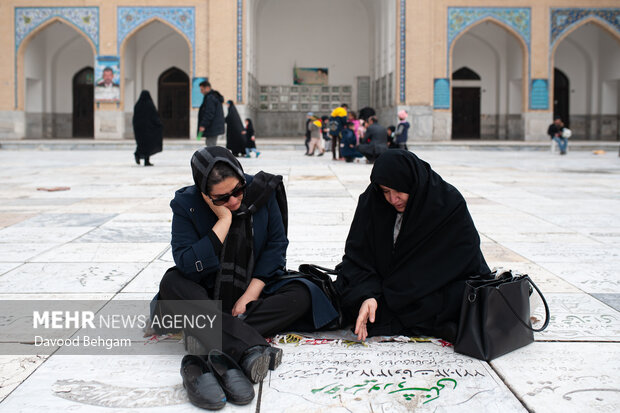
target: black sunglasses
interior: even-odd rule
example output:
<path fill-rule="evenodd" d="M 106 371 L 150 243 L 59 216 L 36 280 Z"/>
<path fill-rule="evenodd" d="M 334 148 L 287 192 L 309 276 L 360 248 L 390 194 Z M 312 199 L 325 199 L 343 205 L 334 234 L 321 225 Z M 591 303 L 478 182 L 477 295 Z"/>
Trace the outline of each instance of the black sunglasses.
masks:
<path fill-rule="evenodd" d="M 209 194 L 209 197 L 213 203 L 213 204 L 217 206 L 221 206 L 225 204 L 229 201 L 231 197 L 238 197 L 242 194 L 246 187 L 246 185 L 244 184 L 238 184 L 233 190 L 233 191 L 228 194 L 220 196 L 216 198 L 212 198 Z"/>

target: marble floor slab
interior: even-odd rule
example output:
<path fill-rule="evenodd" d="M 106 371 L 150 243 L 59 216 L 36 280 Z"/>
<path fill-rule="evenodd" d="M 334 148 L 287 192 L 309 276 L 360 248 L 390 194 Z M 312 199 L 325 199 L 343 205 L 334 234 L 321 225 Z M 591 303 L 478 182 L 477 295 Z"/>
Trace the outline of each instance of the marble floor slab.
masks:
<path fill-rule="evenodd" d="M 46 213 L 44 214 L 40 214 L 34 217 L 21 222 L 13 226 L 18 228 L 25 227 L 29 227 L 38 228 L 42 227 L 46 228 L 53 227 L 96 227 L 101 225 L 113 218 L 116 214 L 88 213 Z"/>
<path fill-rule="evenodd" d="M 11 243 L 9 244 L 0 244 L 0 262 L 24 262 L 37 256 L 45 251 L 52 249 L 59 244 L 43 243 Z"/>
<path fill-rule="evenodd" d="M 161 254 L 169 244 L 163 243 L 72 243 L 60 246 L 37 256 L 30 261 L 35 262 L 150 262 Z"/>
<path fill-rule="evenodd" d="M 612 342 L 617 341 L 620 336 L 620 313 L 611 307 L 602 303 L 590 295 L 583 293 L 544 293 L 550 309 L 551 317 L 549 325 L 545 331 L 535 334 L 536 340 L 581 341 L 595 341 L 599 342 L 608 341 Z M 542 307 L 538 307 L 532 314 L 540 320 L 544 319 L 544 311 Z"/>
<path fill-rule="evenodd" d="M 491 362 L 492 366 L 524 403 L 530 411 L 555 413 L 574 412 L 616 412 L 620 410 L 620 377 L 618 373 L 620 366 L 620 347 L 615 343 L 546 343 L 536 342 L 514 352 L 501 357 Z"/>
<path fill-rule="evenodd" d="M 116 292 L 120 290 L 142 270 L 144 264 L 134 263 L 120 263 L 116 262 L 108 263 L 82 263 L 65 262 L 61 263 L 27 263 L 3 275 L 0 279 L 0 290 L 4 293 L 95 293 Z"/>
<path fill-rule="evenodd" d="M 175 265 L 173 263 L 157 260 L 149 264 L 121 290 L 124 293 L 149 293 L 151 296 L 159 290 L 159 284 L 167 269 Z"/>
<path fill-rule="evenodd" d="M 620 293 L 620 279 L 618 276 L 618 261 L 611 259 L 603 259 L 603 260 L 592 262 L 549 262 L 541 263 L 541 266 L 559 276 L 585 292 L 590 293 Z"/>
<path fill-rule="evenodd" d="M 141 224 L 120 222 L 114 223 L 108 223 L 91 231 L 75 240 L 76 243 L 141 243 L 145 242 L 154 243 L 166 243 L 170 242 L 171 234 L 171 224 L 155 224 L 147 222 Z"/>
<path fill-rule="evenodd" d="M 32 243 L 62 243 L 69 242 L 76 239 L 93 230 L 93 227 L 42 227 L 38 228 L 30 227 L 21 227 L 13 226 L 8 228 L 0 229 L 0 244 L 25 242 Z"/>
<path fill-rule="evenodd" d="M 16 356 L 0 355 L 0 403 L 35 370 L 47 359 L 47 357 L 38 355 L 32 356 Z M 3 406 L 0 406 L 0 410 L 2 410 Z"/>
<path fill-rule="evenodd" d="M 264 381 L 260 410 L 267 411 L 296 412 L 300 411 L 359 412 L 428 412 L 495 412 L 501 405 L 501 411 L 512 412 L 525 412 L 522 406 L 486 363 L 456 354 L 453 350 L 429 343 L 377 343 L 366 347 L 359 345 L 355 346 L 305 345 L 300 346 L 284 345 L 283 364 Z"/>
<path fill-rule="evenodd" d="M 620 294 L 592 294 L 593 297 L 604 303 L 610 307 L 615 309 L 616 311 L 620 311 Z"/>

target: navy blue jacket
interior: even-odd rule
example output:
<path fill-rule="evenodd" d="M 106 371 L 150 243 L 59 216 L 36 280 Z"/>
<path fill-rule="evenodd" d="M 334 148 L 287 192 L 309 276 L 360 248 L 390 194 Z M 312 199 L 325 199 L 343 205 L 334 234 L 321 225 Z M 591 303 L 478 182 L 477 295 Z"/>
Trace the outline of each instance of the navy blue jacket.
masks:
<path fill-rule="evenodd" d="M 345 128 L 342 132 L 342 137 L 340 147 L 340 155 L 344 157 L 355 157 L 359 155 L 359 153 L 356 149 L 356 145 L 357 141 L 354 133 L 351 129 Z"/>
<path fill-rule="evenodd" d="M 198 118 L 198 128 L 204 127 L 203 137 L 213 137 L 224 134 L 225 130 L 225 121 L 223 107 L 224 98 L 219 92 L 212 90 L 204 95 L 202 104 L 199 109 Z"/>
<path fill-rule="evenodd" d="M 213 287 L 216 275 L 220 265 L 219 256 L 222 245 L 211 229 L 217 221 L 217 217 L 205 202 L 198 187 L 194 185 L 178 189 L 170 205 L 173 211 L 172 232 L 172 254 L 176 265 L 183 275 L 193 281 Z M 288 244 L 288 240 L 285 233 L 281 215 L 274 192 L 267 204 L 254 213 L 253 218 L 255 263 L 253 277 L 266 281 L 285 267 L 286 261 L 285 257 Z M 245 177 L 248 184 L 252 181 L 253 177 L 246 174 Z"/>

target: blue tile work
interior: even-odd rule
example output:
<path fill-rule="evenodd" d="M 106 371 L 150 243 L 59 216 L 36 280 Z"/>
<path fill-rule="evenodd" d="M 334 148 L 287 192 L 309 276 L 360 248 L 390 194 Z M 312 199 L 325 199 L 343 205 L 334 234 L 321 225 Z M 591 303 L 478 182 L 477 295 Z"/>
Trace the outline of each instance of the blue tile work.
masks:
<path fill-rule="evenodd" d="M 530 100 L 530 109 L 535 110 L 549 110 L 549 96 L 548 79 L 532 79 L 531 83 Z"/>
<path fill-rule="evenodd" d="M 566 31 L 579 24 L 583 20 L 589 18 L 593 18 L 598 20 L 620 34 L 620 8 L 552 8 L 550 15 L 550 54 L 556 42 L 562 35 Z"/>
<path fill-rule="evenodd" d="M 448 7 L 448 21 L 447 28 L 448 34 L 446 68 L 446 74 L 449 79 L 452 73 L 450 73 L 451 45 L 458 35 L 474 24 L 486 18 L 491 18 L 504 24 L 513 29 L 526 45 L 528 66 L 527 80 L 529 85 L 531 66 L 531 8 L 525 8 L 497 7 L 494 8 L 482 7 Z"/>
<path fill-rule="evenodd" d="M 405 91 L 406 69 L 406 0 L 400 0 L 400 44 L 400 71 L 399 75 L 400 83 L 399 90 L 400 88 L 400 102 L 404 104 L 406 100 Z"/>
<path fill-rule="evenodd" d="M 59 18 L 68 22 L 83 32 L 87 37 L 91 39 L 98 53 L 99 47 L 99 7 L 15 7 L 15 50 L 17 50 L 22 42 L 31 32 L 42 24 L 54 18 Z"/>
<path fill-rule="evenodd" d="M 439 78 L 434 80 L 434 109 L 450 109 L 450 97 L 451 93 L 450 84 L 450 79 L 446 78 Z"/>
<path fill-rule="evenodd" d="M 242 82 L 243 78 L 242 74 L 243 68 L 243 0 L 237 0 L 237 103 L 241 102 L 243 98 L 242 91 L 243 91 Z"/>
<path fill-rule="evenodd" d="M 160 19 L 168 23 L 183 33 L 191 45 L 192 53 L 192 64 L 193 72 L 195 72 L 195 11 L 194 7 L 117 7 L 117 50 L 120 55 L 120 47 L 123 41 L 135 28 L 152 19 Z"/>
<path fill-rule="evenodd" d="M 485 18 L 490 17 L 495 19 L 507 25 L 515 30 L 523 39 L 529 50 L 530 46 L 531 30 L 531 12 L 530 8 L 510 8 L 500 7 L 496 8 L 474 7 L 460 8 L 462 7 L 448 7 L 448 50 L 454 39 L 471 25 Z"/>

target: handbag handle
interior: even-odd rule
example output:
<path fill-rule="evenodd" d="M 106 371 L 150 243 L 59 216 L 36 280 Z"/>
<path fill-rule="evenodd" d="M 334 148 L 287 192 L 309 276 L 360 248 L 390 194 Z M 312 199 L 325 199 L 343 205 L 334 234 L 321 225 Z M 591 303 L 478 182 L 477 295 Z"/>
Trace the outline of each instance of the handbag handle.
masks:
<path fill-rule="evenodd" d="M 538 293 L 542 300 L 545 308 L 545 321 L 542 327 L 537 329 L 533 328 L 522 320 L 510 304 L 502 292 L 498 285 L 496 289 L 499 293 L 509 308 L 515 316 L 525 327 L 534 332 L 540 332 L 546 329 L 549 323 L 550 313 L 548 305 L 541 291 L 531 279 L 529 276 L 526 276 L 528 281 L 534 288 Z"/>

